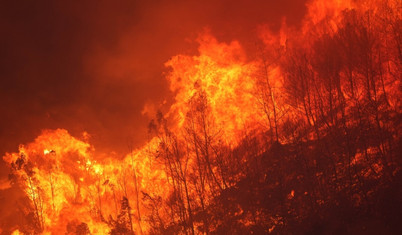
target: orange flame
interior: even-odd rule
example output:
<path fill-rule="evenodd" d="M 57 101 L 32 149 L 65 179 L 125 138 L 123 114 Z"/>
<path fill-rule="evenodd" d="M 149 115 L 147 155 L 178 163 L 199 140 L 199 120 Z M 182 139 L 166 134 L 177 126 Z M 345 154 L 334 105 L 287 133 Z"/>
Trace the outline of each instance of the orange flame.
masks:
<path fill-rule="evenodd" d="M 275 55 L 279 52 L 286 52 L 288 40 L 297 44 L 297 40 L 311 33 L 312 27 L 325 21 L 336 28 L 340 16 L 345 9 L 352 9 L 356 7 L 352 1 L 331 0 L 309 2 L 307 15 L 301 31 L 288 28 L 284 19 L 280 34 L 274 34 L 266 27 L 260 27 L 259 35 L 266 47 L 262 51 L 271 53 L 268 58 L 263 55 L 257 59 L 249 59 L 239 42 L 220 43 L 209 33 L 202 34 L 197 40 L 199 44 L 198 55 L 176 55 L 164 65 L 171 69 L 167 76 L 171 90 L 174 94 L 174 103 L 167 114 L 161 117 L 170 120 L 169 127 L 172 131 L 163 130 L 151 139 L 145 146 L 128 154 L 122 160 L 110 159 L 98 160 L 94 155 L 94 147 L 87 142 L 88 133 L 84 133 L 83 139 L 74 138 L 64 129 L 46 130 L 31 143 L 25 146 L 21 145 L 17 153 L 8 153 L 2 158 L 11 166 L 15 184 L 20 185 L 31 202 L 38 224 L 45 232 L 55 234 L 64 234 L 69 225 L 78 225 L 84 221 L 92 234 L 104 234 L 110 230 L 108 223 L 116 221 L 120 213 L 121 199 L 125 198 L 130 202 L 128 215 L 134 231 L 148 234 L 151 226 L 143 219 L 151 212 L 145 201 L 145 196 L 161 204 L 156 209 L 161 221 L 171 216 L 164 209 L 173 192 L 172 173 L 167 169 L 169 165 L 158 155 L 192 138 L 188 130 L 192 128 L 193 133 L 204 131 L 204 142 L 211 142 L 203 146 L 194 139 L 191 146 L 180 146 L 174 164 L 183 164 L 188 172 L 174 173 L 182 177 L 187 174 L 196 177 L 198 155 L 204 154 L 206 160 L 213 144 L 219 144 L 235 148 L 248 133 L 260 131 L 259 135 L 281 127 L 278 123 L 285 114 L 292 118 L 291 106 L 285 104 L 286 97 L 282 94 L 284 75 L 281 70 L 281 58 Z M 197 179 L 190 183 L 188 194 L 195 198 L 196 193 L 211 196 L 211 186 L 205 185 L 205 192 L 200 193 Z M 219 171 L 212 166 L 208 171 L 215 177 Z M 298 196 L 292 188 L 288 196 L 289 200 Z M 144 108 L 143 113 L 154 112 L 150 105 Z M 216 176 L 215 181 L 223 181 L 224 176 Z M 302 36 L 295 36 L 294 30 Z M 388 89 L 396 89 L 397 84 Z M 19 229 L 12 234 L 20 234 Z M 201 203 L 194 199 L 193 204 Z M 192 206 L 188 201 L 187 209 Z M 216 158 L 220 154 L 214 153 Z M 200 153 L 195 151 L 201 148 Z M 275 229 L 275 224 L 270 229 Z M 209 202 L 207 197 L 205 203 Z"/>

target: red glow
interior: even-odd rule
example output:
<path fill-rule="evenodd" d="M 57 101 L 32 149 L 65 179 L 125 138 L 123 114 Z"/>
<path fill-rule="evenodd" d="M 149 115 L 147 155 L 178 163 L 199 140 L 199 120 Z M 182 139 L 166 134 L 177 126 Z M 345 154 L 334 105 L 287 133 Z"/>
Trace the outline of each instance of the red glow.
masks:
<path fill-rule="evenodd" d="M 277 30 L 267 22 L 253 22 L 254 35 L 244 35 L 228 40 L 217 33 L 212 24 L 207 30 L 201 25 L 190 38 L 196 49 L 165 42 L 179 51 L 168 57 L 145 51 L 144 62 L 134 55 L 145 42 L 147 37 L 135 39 L 141 43 L 130 45 L 133 33 L 126 33 L 120 38 L 114 55 L 102 47 L 82 60 L 86 71 L 99 77 L 88 83 L 88 95 L 84 91 L 81 98 L 91 100 L 91 92 L 98 94 L 97 87 L 115 89 L 125 94 L 125 84 L 142 84 L 141 79 L 129 81 L 134 73 L 152 78 L 153 72 L 140 70 L 154 59 L 164 64 L 163 81 L 152 81 L 145 90 L 138 90 L 139 103 L 124 101 L 118 92 L 107 93 L 108 97 L 100 107 L 100 114 L 109 116 L 99 121 L 87 104 L 78 102 L 68 108 L 76 115 L 97 123 L 85 124 L 72 119 L 66 125 L 74 128 L 46 128 L 33 140 L 19 146 L 18 151 L 9 148 L 3 157 L 9 171 L 9 180 L 0 180 L 0 194 L 20 195 L 14 200 L 16 217 L 11 213 L 0 218 L 0 233 L 15 234 L 190 234 L 273 233 L 283 234 L 304 233 L 365 233 L 370 231 L 389 233 L 400 231 L 400 226 L 393 217 L 400 215 L 401 162 L 399 158 L 400 140 L 402 58 L 401 53 L 401 3 L 395 0 L 383 1 L 315 1 L 306 2 L 306 12 L 298 24 L 291 24 L 291 17 L 279 17 Z M 106 110 L 126 110 L 132 104 L 141 116 L 135 118 L 143 127 L 126 127 L 120 122 L 126 119 Z M 114 146 L 98 147 L 104 128 L 115 138 L 112 142 L 119 151 L 108 151 Z M 166 4 L 152 11 L 159 19 L 177 19 L 167 11 L 173 5 Z M 138 136 L 127 142 L 123 132 L 131 128 Z M 151 89 L 165 85 L 166 97 Z M 86 124 L 94 131 L 80 133 Z M 49 105 L 49 116 L 58 114 Z M 120 150 L 122 145 L 129 149 L 123 155 Z M 183 21 L 183 27 L 195 26 Z M 145 98 L 147 92 L 157 98 Z M 251 47 L 244 38 L 255 42 Z M 116 131 L 109 124 L 116 123 Z"/>

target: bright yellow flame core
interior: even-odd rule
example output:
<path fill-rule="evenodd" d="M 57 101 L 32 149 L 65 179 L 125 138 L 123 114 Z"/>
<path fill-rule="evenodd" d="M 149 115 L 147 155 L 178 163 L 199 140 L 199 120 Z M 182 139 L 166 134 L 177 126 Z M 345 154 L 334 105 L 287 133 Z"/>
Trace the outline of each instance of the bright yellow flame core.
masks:
<path fill-rule="evenodd" d="M 178 123 L 178 128 L 182 127 L 186 119 L 186 115 L 189 111 L 191 107 L 189 105 L 190 99 L 200 92 L 205 92 L 205 96 L 209 107 L 208 114 L 216 126 L 223 134 L 228 141 L 232 143 L 237 143 L 236 136 L 248 126 L 262 120 L 262 115 L 253 111 L 258 109 L 256 99 L 253 94 L 256 84 L 256 82 L 253 76 L 257 70 L 257 64 L 253 62 L 248 62 L 244 52 L 238 42 L 234 41 L 230 44 L 220 43 L 209 34 L 205 34 L 198 40 L 200 44 L 199 52 L 200 56 L 193 56 L 179 55 L 174 57 L 166 63 L 166 66 L 171 67 L 172 71 L 168 76 L 171 90 L 176 93 L 175 102 L 170 111 L 169 115 L 175 116 Z"/>

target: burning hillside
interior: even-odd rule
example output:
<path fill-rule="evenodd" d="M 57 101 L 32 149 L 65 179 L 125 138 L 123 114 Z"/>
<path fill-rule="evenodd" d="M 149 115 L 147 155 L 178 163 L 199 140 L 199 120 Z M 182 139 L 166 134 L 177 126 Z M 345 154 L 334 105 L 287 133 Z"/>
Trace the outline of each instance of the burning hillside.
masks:
<path fill-rule="evenodd" d="M 399 221 L 402 209 L 401 138 L 401 119 L 402 33 L 401 2 L 396 0 L 380 1 L 316 1 L 307 2 L 307 12 L 300 27 L 289 25 L 282 18 L 280 31 L 273 31 L 268 24 L 254 25 L 258 30 L 253 49 L 246 48 L 239 40 L 221 41 L 208 29 L 200 30 L 195 40 L 199 49 L 194 53 L 183 53 L 174 56 L 164 63 L 168 71 L 164 75 L 173 98 L 170 106 L 156 112 L 148 127 L 148 141 L 138 149 L 130 145 L 130 152 L 121 158 L 104 152 L 100 157 L 87 132 L 74 136 L 64 129 L 45 130 L 32 142 L 21 145 L 17 151 L 5 154 L 3 158 L 9 169 L 9 185 L 3 187 L 21 190 L 23 195 L 15 204 L 20 216 L 12 223 L 0 220 L 0 232 L 7 234 L 248 234 L 273 234 L 391 233 L 401 232 Z"/>

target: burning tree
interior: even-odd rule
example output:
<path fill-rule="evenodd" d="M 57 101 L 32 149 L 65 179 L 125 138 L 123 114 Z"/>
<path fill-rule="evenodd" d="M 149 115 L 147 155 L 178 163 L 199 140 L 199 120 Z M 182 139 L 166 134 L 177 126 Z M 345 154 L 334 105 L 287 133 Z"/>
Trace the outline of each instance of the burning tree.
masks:
<path fill-rule="evenodd" d="M 150 140 L 143 148 L 134 149 L 123 159 L 97 159 L 88 143 L 73 137 L 65 130 L 46 131 L 32 143 L 21 147 L 18 153 L 7 154 L 4 158 L 10 165 L 12 182 L 23 189 L 30 203 L 24 212 L 27 218 L 27 225 L 18 229 L 24 233 L 111 234 L 173 234 L 274 233 L 282 234 L 305 233 L 363 233 L 369 231 L 401 232 L 397 219 L 401 216 L 402 180 L 400 131 L 401 127 L 400 79 L 402 72 L 400 3 L 396 1 L 375 1 L 373 5 L 338 1 L 335 8 L 317 0 L 308 4 L 308 12 L 300 29 L 288 29 L 284 23 L 279 35 L 261 27 L 262 46 L 256 48 L 258 58 L 249 58 L 239 42 L 221 43 L 206 31 L 199 38 L 199 55 L 179 55 L 171 58 L 165 65 L 171 69 L 167 76 L 174 98 L 174 103 L 166 113 L 159 112 L 149 126 Z"/>

